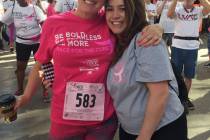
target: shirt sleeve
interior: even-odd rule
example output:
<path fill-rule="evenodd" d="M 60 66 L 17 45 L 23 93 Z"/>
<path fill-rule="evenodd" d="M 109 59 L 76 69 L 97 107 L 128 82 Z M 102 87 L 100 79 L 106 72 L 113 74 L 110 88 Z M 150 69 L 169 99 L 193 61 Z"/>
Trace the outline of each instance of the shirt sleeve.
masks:
<path fill-rule="evenodd" d="M 52 25 L 53 21 L 52 20 L 51 22 L 49 17 L 44 23 L 42 27 L 42 31 L 40 41 L 40 45 L 38 50 L 36 54 L 35 53 L 35 57 L 36 61 L 40 62 L 41 64 L 48 63 L 50 60 L 51 62 L 53 51 L 55 46 L 54 39 L 53 41 L 54 37 L 52 34 L 52 29 L 50 25 Z"/>
<path fill-rule="evenodd" d="M 136 59 L 136 69 L 135 73 L 136 81 L 141 82 L 154 82 L 167 81 L 171 81 L 173 78 L 173 73 L 169 59 L 169 58 L 166 46 L 164 42 L 162 41 L 159 45 L 155 46 L 151 46 L 146 48 L 144 47 L 136 47 L 135 53 Z"/>
<path fill-rule="evenodd" d="M 8 9 L 3 16 L 1 20 L 1 22 L 2 22 L 7 25 L 9 25 L 14 22 L 13 13 L 12 14 L 13 7 L 12 7 L 8 8 Z"/>
<path fill-rule="evenodd" d="M 182 7 L 178 5 L 178 2 L 177 5 L 175 9 L 175 15 L 178 15 L 180 12 Z"/>
<path fill-rule="evenodd" d="M 8 2 L 7 1 L 3 1 L 3 5 L 4 9 L 8 9 Z"/>
<path fill-rule="evenodd" d="M 43 12 L 39 7 L 35 5 L 36 6 L 34 6 L 37 18 L 37 19 L 39 22 L 40 23 L 46 20 L 46 16 Z"/>
<path fill-rule="evenodd" d="M 203 18 L 205 15 L 203 13 L 204 7 L 202 6 L 198 7 L 197 7 L 199 15 L 199 18 Z"/>

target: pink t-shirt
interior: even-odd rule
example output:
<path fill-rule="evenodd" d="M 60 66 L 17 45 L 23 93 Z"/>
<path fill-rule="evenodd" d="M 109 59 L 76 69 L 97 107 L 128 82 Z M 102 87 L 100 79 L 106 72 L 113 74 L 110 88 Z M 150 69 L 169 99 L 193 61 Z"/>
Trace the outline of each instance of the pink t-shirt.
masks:
<path fill-rule="evenodd" d="M 108 69 L 113 58 L 114 52 L 115 41 L 108 28 L 105 20 L 104 16 L 99 16 L 95 19 L 90 20 L 82 19 L 74 15 L 70 11 L 62 14 L 53 16 L 48 18 L 43 25 L 43 29 L 40 42 L 40 47 L 38 51 L 35 56 L 36 60 L 43 64 L 49 62 L 52 58 L 54 62 L 55 79 L 53 85 L 53 95 L 51 107 L 51 120 L 57 123 L 67 124 L 80 126 L 81 125 L 93 125 L 101 123 L 101 121 L 89 121 L 71 120 L 67 120 L 63 119 L 64 103 L 65 96 L 67 84 L 69 82 L 73 82 L 96 83 L 103 84 L 105 88 L 104 114 L 103 121 L 109 119 L 113 115 L 114 111 L 112 100 L 107 90 L 106 82 Z"/>
<path fill-rule="evenodd" d="M 55 14 L 56 14 L 54 7 L 50 4 L 49 5 L 47 9 L 47 17 L 51 16 Z"/>

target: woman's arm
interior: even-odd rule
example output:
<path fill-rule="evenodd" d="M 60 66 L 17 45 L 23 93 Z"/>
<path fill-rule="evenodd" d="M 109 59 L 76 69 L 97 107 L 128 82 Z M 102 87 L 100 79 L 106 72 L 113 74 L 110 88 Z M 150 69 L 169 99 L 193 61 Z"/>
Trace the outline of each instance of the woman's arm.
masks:
<path fill-rule="evenodd" d="M 41 0 L 37 0 L 37 1 L 36 5 L 41 9 L 44 14 L 46 14 L 46 12 L 43 7 L 41 3 Z"/>
<path fill-rule="evenodd" d="M 16 110 L 21 107 L 28 103 L 32 97 L 36 92 L 38 88 L 41 84 L 41 79 L 39 75 L 39 71 L 41 68 L 41 64 L 38 62 L 37 61 L 33 68 L 31 72 L 30 73 L 29 77 L 28 82 L 24 91 L 24 94 L 21 96 L 19 100 L 18 99 L 15 106 L 15 110 Z"/>
<path fill-rule="evenodd" d="M 172 19 L 173 18 L 175 17 L 175 11 L 177 3 L 177 0 L 173 0 L 172 4 L 170 6 L 168 11 L 167 16 Z"/>
<path fill-rule="evenodd" d="M 160 122 L 162 117 L 163 117 L 169 94 L 168 81 L 162 81 L 164 82 L 152 83 L 146 83 L 146 87 L 147 86 L 149 91 L 149 95 L 144 118 L 142 129 L 141 129 L 138 137 L 137 140 L 150 140 L 152 136 Z"/>
<path fill-rule="evenodd" d="M 157 15 L 160 15 L 162 12 L 167 0 L 166 0 L 162 1 L 162 2 L 157 8 Z"/>
<path fill-rule="evenodd" d="M 202 12 L 204 16 L 208 15 L 210 11 L 210 1 L 204 0 L 200 0 L 201 4 L 204 8 Z"/>

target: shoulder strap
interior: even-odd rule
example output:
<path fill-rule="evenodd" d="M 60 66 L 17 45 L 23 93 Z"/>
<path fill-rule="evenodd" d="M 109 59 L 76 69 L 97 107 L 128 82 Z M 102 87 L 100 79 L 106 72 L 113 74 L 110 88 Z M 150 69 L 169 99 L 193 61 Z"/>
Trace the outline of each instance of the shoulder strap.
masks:
<path fill-rule="evenodd" d="M 136 49 L 136 43 L 138 34 L 135 35 L 134 44 L 134 49 Z"/>
<path fill-rule="evenodd" d="M 12 15 L 13 15 L 15 4 L 15 0 L 14 0 L 12 8 Z"/>
<path fill-rule="evenodd" d="M 38 17 L 36 13 L 36 11 L 34 6 L 33 4 L 33 8 L 35 15 L 37 23 L 39 26 L 39 22 Z"/>
<path fill-rule="evenodd" d="M 179 95 L 179 91 L 178 93 L 172 85 L 171 86 L 170 80 L 168 83 L 170 88 L 178 95 Z"/>

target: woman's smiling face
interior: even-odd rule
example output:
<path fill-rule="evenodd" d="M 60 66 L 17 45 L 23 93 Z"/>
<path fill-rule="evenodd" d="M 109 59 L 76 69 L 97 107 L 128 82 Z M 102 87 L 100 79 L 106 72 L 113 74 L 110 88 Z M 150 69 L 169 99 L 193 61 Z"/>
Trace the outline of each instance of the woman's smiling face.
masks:
<path fill-rule="evenodd" d="M 108 0 L 108 3 L 106 7 L 106 20 L 109 27 L 114 34 L 118 34 L 122 33 L 125 29 L 127 25 L 127 21 L 125 11 L 125 7 L 124 0 Z"/>

